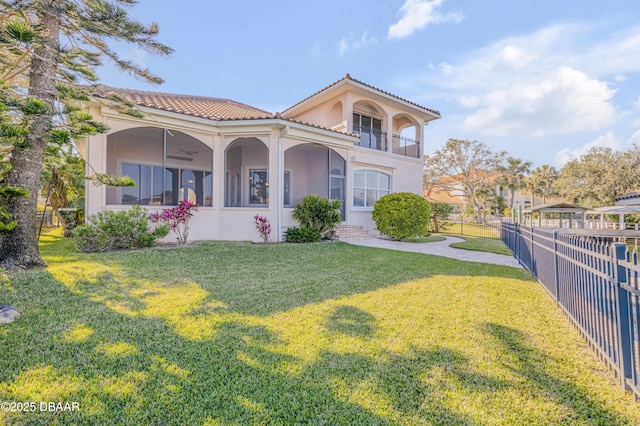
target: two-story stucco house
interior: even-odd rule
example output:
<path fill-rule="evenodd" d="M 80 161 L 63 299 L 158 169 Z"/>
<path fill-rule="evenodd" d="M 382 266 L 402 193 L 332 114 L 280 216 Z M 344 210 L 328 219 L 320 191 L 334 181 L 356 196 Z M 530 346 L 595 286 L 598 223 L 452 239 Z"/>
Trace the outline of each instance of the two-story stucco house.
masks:
<path fill-rule="evenodd" d="M 151 212 L 177 204 L 184 197 L 201 206 L 191 221 L 191 239 L 257 240 L 253 219 L 256 213 L 268 218 L 275 230 L 281 231 L 298 224 L 292 217 L 292 209 L 304 195 L 314 193 L 341 200 L 343 224 L 359 226 L 375 234 L 371 213 L 374 203 L 385 194 L 404 191 L 422 194 L 424 124 L 440 117 L 439 112 L 419 105 L 354 79 L 348 75 L 280 113 L 273 114 L 232 100 L 121 89 L 101 88 L 87 108 L 94 118 L 108 126 L 108 133 L 91 136 L 79 143 L 79 149 L 91 168 L 88 172 L 127 175 L 136 181 L 136 187 L 117 188 L 87 185 L 86 213 L 90 214 L 107 209 L 114 210 L 137 204 L 147 207 Z M 135 118 L 113 111 L 100 99 L 112 90 L 134 102 L 144 114 L 144 118 Z M 414 138 L 402 137 L 410 127 Z M 280 240 L 282 232 L 274 232 L 273 239 Z"/>

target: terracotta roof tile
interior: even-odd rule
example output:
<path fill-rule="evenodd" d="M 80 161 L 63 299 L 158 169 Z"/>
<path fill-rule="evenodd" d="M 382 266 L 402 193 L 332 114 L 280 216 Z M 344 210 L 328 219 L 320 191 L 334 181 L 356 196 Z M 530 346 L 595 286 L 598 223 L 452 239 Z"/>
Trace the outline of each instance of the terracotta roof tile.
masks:
<path fill-rule="evenodd" d="M 93 86 L 90 95 L 98 97 L 107 97 L 111 92 L 127 98 L 136 105 L 156 109 L 197 117 L 218 121 L 247 120 L 278 119 L 336 133 L 354 137 L 359 137 L 353 134 L 332 129 L 312 123 L 287 118 L 238 102 L 229 99 L 167 93 L 114 88 L 102 85 Z"/>
<path fill-rule="evenodd" d="M 466 203 L 467 201 L 462 197 L 454 195 L 449 194 L 447 191 L 434 188 L 423 189 L 423 197 L 431 201 L 443 202 L 452 203 Z"/>
<path fill-rule="evenodd" d="M 114 92 L 129 99 L 138 106 L 147 107 L 191 116 L 215 120 L 276 118 L 272 113 L 237 102 L 229 99 L 167 93 L 135 90 L 131 89 L 118 89 L 100 85 L 94 88 L 96 96 L 103 97 L 109 95 L 109 93 Z"/>
<path fill-rule="evenodd" d="M 428 111 L 440 117 L 440 112 L 436 110 L 429 108 L 423 106 L 378 88 L 356 79 L 352 78 L 348 72 L 345 76 L 331 84 L 319 90 L 306 98 L 286 109 L 283 113 L 285 113 L 290 110 L 299 105 L 334 86 L 343 81 L 348 80 L 362 85 L 384 94 L 390 96 L 399 100 L 410 104 L 417 107 Z"/>

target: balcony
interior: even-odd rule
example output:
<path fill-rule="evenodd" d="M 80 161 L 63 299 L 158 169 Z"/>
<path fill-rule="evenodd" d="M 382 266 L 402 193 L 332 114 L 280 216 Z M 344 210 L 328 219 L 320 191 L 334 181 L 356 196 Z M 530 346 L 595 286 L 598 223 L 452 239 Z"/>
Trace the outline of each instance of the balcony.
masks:
<path fill-rule="evenodd" d="M 372 149 L 383 151 L 387 151 L 388 147 L 387 138 L 387 133 L 381 130 L 367 127 L 359 126 L 354 125 L 353 130 L 353 134 L 360 134 L 360 141 L 356 145 Z"/>
<path fill-rule="evenodd" d="M 420 146 L 420 141 L 394 134 L 392 137 L 392 151 L 394 154 L 398 154 L 415 158 L 420 158 L 421 153 Z"/>

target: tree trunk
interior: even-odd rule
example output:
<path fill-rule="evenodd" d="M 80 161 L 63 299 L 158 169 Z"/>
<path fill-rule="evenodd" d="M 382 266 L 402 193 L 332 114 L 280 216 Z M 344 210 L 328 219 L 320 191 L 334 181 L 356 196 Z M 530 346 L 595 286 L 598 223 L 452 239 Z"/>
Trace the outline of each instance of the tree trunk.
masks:
<path fill-rule="evenodd" d="M 65 238 L 71 237 L 73 229 L 70 222 L 57 208 L 53 207 L 52 206 L 52 210 L 55 214 L 58 220 L 58 221 L 63 228 L 63 234 Z"/>
<path fill-rule="evenodd" d="M 513 211 L 513 207 L 515 195 L 515 189 L 511 189 L 510 192 L 510 210 Z"/>
<path fill-rule="evenodd" d="M 46 266 L 39 253 L 36 230 L 37 206 L 37 197 L 39 193 L 47 136 L 52 126 L 52 118 L 56 96 L 56 71 L 59 48 L 59 12 L 49 3 L 43 2 L 39 18 L 43 34 L 33 54 L 29 75 L 29 96 L 45 101 L 49 113 L 36 116 L 29 127 L 30 132 L 25 143 L 14 146 L 11 155 L 11 169 L 6 179 L 8 185 L 20 187 L 29 191 L 30 196 L 13 198 L 7 204 L 8 211 L 19 225 L 3 239 L 0 251 L 0 263 L 11 269 L 17 267 L 29 268 Z"/>
<path fill-rule="evenodd" d="M 476 214 L 477 222 L 479 223 L 483 223 L 483 217 L 480 205 L 479 205 L 478 201 L 474 196 L 473 199 L 473 203 Z"/>

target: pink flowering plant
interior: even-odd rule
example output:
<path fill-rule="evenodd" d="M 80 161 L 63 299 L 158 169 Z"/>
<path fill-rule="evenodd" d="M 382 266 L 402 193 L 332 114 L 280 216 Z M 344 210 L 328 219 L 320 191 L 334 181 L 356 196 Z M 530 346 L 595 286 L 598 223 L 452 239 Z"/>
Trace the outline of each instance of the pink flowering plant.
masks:
<path fill-rule="evenodd" d="M 189 222 L 195 211 L 197 211 L 197 204 L 191 202 L 188 200 L 184 199 L 179 201 L 178 205 L 170 209 L 166 209 L 161 212 L 152 213 L 149 217 L 152 222 L 168 226 L 174 233 L 177 239 L 178 245 L 183 245 L 187 242 L 189 231 Z"/>
<path fill-rule="evenodd" d="M 254 216 L 256 228 L 260 236 L 266 244 L 267 243 L 271 233 L 271 226 L 267 218 L 257 214 Z"/>

